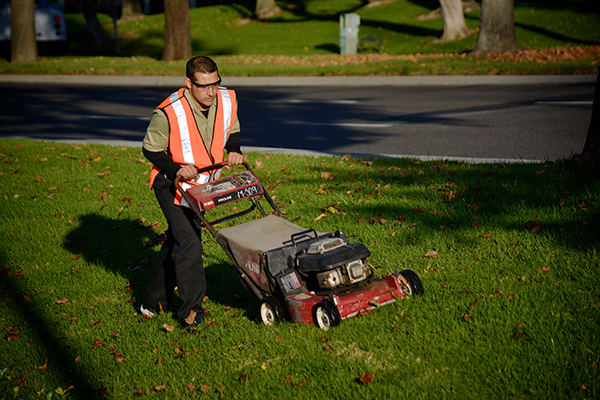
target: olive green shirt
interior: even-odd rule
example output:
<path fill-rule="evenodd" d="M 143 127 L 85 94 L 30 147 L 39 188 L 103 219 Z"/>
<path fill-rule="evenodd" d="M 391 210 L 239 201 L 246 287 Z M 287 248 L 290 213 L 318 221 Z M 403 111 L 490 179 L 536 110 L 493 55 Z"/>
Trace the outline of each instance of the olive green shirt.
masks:
<path fill-rule="evenodd" d="M 161 110 L 155 109 L 150 123 L 147 129 L 143 144 L 143 148 L 151 152 L 155 152 L 168 151 L 170 134 L 169 123 L 165 113 Z M 184 95 L 188 101 L 194 114 L 195 120 L 203 140 L 207 149 L 211 149 L 214 129 L 214 123 L 217 109 L 218 95 L 208 111 L 208 117 L 205 116 L 198 107 L 195 100 L 192 96 L 187 88 L 184 91 Z M 240 132 L 240 124 L 236 112 L 235 122 L 229 135 Z"/>

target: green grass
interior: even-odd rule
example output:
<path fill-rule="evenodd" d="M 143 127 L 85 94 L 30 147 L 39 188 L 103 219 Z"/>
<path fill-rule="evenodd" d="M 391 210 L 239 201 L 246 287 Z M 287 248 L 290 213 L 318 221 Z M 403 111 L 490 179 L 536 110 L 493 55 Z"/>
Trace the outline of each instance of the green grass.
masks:
<path fill-rule="evenodd" d="M 466 58 L 460 54 L 475 48 L 477 35 L 449 43 L 435 44 L 430 42 L 443 34 L 442 19 L 420 20 L 415 19 L 440 5 L 437 1 L 402 0 L 369 8 L 360 8 L 367 2 L 356 0 L 333 0 L 329 1 L 279 1 L 279 5 L 287 8 L 284 12 L 266 21 L 245 20 L 253 6 L 253 2 L 228 3 L 191 9 L 193 52 L 215 57 L 225 75 L 250 76 L 291 75 L 344 75 L 545 74 L 593 73 L 597 72 L 600 49 L 600 3 L 594 0 L 560 1 L 515 1 L 515 25 L 517 40 L 530 53 L 517 59 L 489 60 L 484 56 Z M 40 57 L 39 62 L 13 64 L 0 60 L 0 73 L 69 74 L 180 75 L 182 63 L 162 62 L 164 23 L 164 14 L 151 15 L 139 20 L 124 22 L 118 25 L 120 55 L 116 55 L 114 43 L 99 49 L 91 49 L 92 38 L 81 14 L 67 14 L 67 30 L 71 48 L 66 57 Z M 370 45 L 363 56 L 349 57 L 339 56 L 339 13 L 356 12 L 361 18 L 359 37 L 373 36 L 381 39 L 383 57 Z M 479 11 L 465 14 L 467 25 L 473 29 L 479 27 Z M 112 17 L 101 12 L 98 17 L 108 33 L 113 36 Z M 549 57 L 543 50 L 551 48 L 568 48 L 567 55 L 559 53 Z M 416 63 L 406 57 L 413 54 L 430 55 Z M 581 54 L 573 54 L 572 47 L 585 49 Z"/>
<path fill-rule="evenodd" d="M 592 173 L 567 171 L 562 163 L 475 165 L 407 160 L 249 154 L 251 164 L 289 219 L 304 227 L 322 231 L 345 230 L 350 240 L 366 243 L 379 275 L 410 267 L 421 277 L 426 292 L 422 297 L 399 301 L 324 332 L 315 327 L 286 323 L 267 328 L 259 322 L 257 299 L 245 293 L 229 260 L 207 233 L 203 237 L 206 270 L 209 281 L 206 324 L 196 330 L 164 330 L 163 324 L 178 326 L 170 313 L 148 321 L 136 313 L 159 248 L 154 239 L 167 227 L 150 189 L 146 187 L 150 167 L 138 149 L 5 139 L 0 140 L 0 232 L 2 240 L 0 279 L 0 398 L 60 398 L 58 392 L 68 390 L 65 398 L 203 398 L 262 399 L 483 398 L 598 398 L 600 394 L 600 278 L 599 265 L 600 181 Z M 375 375 L 374 383 L 363 385 L 359 379 L 367 372 Z M 333 203 L 338 213 L 322 210 Z M 437 258 L 425 257 L 431 251 L 437 252 Z M 214 216 L 230 211 L 227 205 Z"/>

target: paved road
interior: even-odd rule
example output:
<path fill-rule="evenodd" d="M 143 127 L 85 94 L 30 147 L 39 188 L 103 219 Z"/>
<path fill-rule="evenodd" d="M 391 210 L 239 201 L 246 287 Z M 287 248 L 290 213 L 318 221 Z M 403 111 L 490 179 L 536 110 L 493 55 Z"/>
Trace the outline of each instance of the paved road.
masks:
<path fill-rule="evenodd" d="M 237 78 L 226 79 L 225 83 L 238 90 L 244 149 L 248 150 L 255 148 L 288 149 L 343 154 L 434 157 L 483 160 L 490 159 L 544 160 L 565 157 L 582 149 L 590 120 L 595 78 L 590 76 L 540 81 L 541 77 L 532 77 L 528 80 L 518 77 L 503 81 L 480 77 L 473 79 L 462 77 L 422 80 L 363 78 L 324 79 L 314 78 L 297 79 L 259 78 L 250 81 Z M 181 82 L 181 78 L 139 81 L 118 79 L 104 82 L 62 82 L 58 76 L 52 81 L 28 83 L 27 79 L 7 81 L 6 76 L 0 79 L 1 100 L 0 137 L 15 136 L 54 140 L 82 140 L 139 145 L 153 108 Z"/>

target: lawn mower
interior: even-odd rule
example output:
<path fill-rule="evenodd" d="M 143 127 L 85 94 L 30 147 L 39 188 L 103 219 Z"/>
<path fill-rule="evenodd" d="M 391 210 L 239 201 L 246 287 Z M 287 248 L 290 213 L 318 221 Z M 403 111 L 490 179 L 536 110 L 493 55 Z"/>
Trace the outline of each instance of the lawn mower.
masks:
<path fill-rule="evenodd" d="M 247 163 L 243 163 L 244 171 L 184 190 L 178 177 L 175 182 L 176 187 L 201 221 L 233 263 L 244 286 L 260 300 L 260 316 L 263 323 L 269 325 L 285 320 L 306 324 L 314 324 L 325 331 L 345 319 L 367 313 L 371 310 L 411 295 L 423 294 L 423 286 L 417 274 L 410 270 L 397 271 L 381 278 L 374 274 L 373 267 L 365 260 L 371 255 L 365 244 L 348 242 L 345 233 L 338 230 L 328 233 L 303 228 L 286 219 Z M 234 207 L 231 214 L 210 222 L 204 215 L 209 209 L 244 200 L 249 207 L 243 210 Z M 216 230 L 216 226 L 256 211 L 258 218 L 232 226 Z M 197 170 L 199 173 L 215 171 L 225 166 L 225 162 Z M 273 211 L 266 212 L 261 203 L 265 199 Z"/>

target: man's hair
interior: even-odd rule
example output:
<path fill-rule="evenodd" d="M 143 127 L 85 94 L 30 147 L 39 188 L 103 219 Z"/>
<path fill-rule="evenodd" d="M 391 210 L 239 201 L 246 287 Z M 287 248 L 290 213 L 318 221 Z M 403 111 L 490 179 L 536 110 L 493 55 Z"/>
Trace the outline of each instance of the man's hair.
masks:
<path fill-rule="evenodd" d="M 191 59 L 187 62 L 186 69 L 186 76 L 193 81 L 197 72 L 205 74 L 210 74 L 214 72 L 218 72 L 218 68 L 215 62 L 211 58 L 204 56 L 198 56 Z"/>

